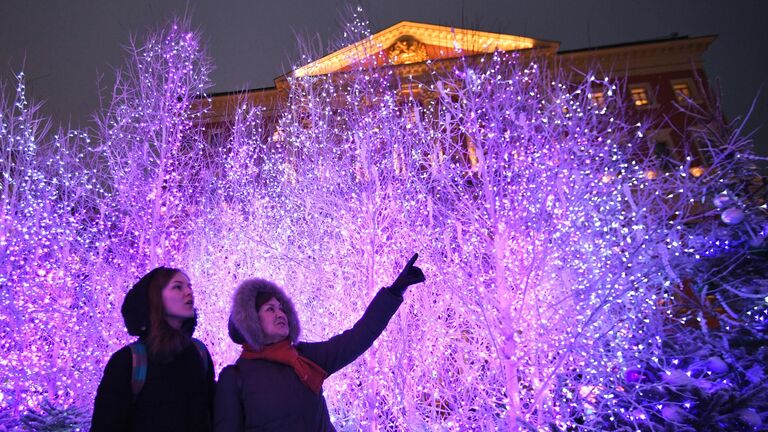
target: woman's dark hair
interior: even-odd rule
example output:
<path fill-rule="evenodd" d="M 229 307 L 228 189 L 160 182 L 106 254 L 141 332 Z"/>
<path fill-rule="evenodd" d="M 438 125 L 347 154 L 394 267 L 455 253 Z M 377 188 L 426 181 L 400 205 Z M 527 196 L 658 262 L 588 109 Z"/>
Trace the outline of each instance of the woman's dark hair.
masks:
<path fill-rule="evenodd" d="M 149 310 L 149 323 L 150 329 L 147 340 L 149 357 L 161 362 L 167 362 L 172 360 L 174 356 L 183 350 L 191 342 L 191 335 L 184 331 L 176 329 L 169 324 L 166 318 L 166 313 L 162 298 L 162 291 L 175 275 L 182 272 L 180 269 L 162 267 L 153 270 L 154 274 L 151 279 L 148 288 Z"/>

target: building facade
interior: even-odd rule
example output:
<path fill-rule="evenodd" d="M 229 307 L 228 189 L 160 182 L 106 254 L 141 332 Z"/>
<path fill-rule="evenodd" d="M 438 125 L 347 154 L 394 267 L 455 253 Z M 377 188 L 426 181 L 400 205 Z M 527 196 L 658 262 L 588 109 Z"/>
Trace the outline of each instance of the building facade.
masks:
<path fill-rule="evenodd" d="M 287 102 L 290 89 L 290 76 L 342 75 L 357 68 L 386 68 L 410 82 L 428 82 L 429 74 L 437 70 L 450 70 L 457 61 L 476 61 L 497 51 L 513 52 L 524 57 L 528 56 L 543 59 L 547 65 L 571 72 L 579 79 L 581 74 L 592 71 L 623 81 L 626 86 L 624 93 L 640 118 L 652 113 L 656 119 L 664 119 L 652 139 L 655 152 L 663 158 L 679 156 L 680 132 L 689 126 L 689 120 L 676 106 L 691 102 L 702 103 L 706 97 L 707 82 L 702 56 L 710 44 L 715 40 L 715 36 L 691 37 L 673 35 L 667 38 L 565 51 L 560 51 L 560 43 L 520 36 L 500 34 L 403 21 L 379 32 L 366 39 L 345 47 L 275 79 L 272 87 L 233 93 L 222 93 L 211 95 L 212 106 L 206 121 L 210 130 L 222 132 L 226 129 L 228 114 L 236 103 L 246 101 L 265 108 L 267 118 L 276 114 Z M 415 87 L 401 89 L 415 98 L 430 98 L 428 94 Z M 604 103 L 604 94 L 596 89 L 591 96 L 597 105 Z M 692 174 L 697 175 L 701 172 L 693 169 Z"/>

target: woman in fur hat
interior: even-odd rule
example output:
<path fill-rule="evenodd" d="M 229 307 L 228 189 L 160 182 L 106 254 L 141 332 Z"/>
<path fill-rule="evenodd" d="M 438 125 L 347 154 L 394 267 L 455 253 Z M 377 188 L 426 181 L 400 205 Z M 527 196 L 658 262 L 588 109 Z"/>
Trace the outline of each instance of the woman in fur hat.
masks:
<path fill-rule="evenodd" d="M 115 352 L 106 365 L 95 399 L 91 431 L 192 431 L 209 432 L 212 427 L 211 415 L 214 384 L 214 367 L 205 345 L 192 337 L 197 322 L 191 283 L 185 273 L 178 269 L 158 267 L 141 278 L 126 295 L 121 310 L 128 333 L 140 339 Z"/>
<path fill-rule="evenodd" d="M 353 361 L 368 349 L 382 332 L 402 302 L 407 286 L 425 281 L 424 273 L 414 264 L 419 254 L 415 254 L 392 285 L 379 291 L 367 308 L 361 319 L 350 329 L 323 342 L 312 343 L 298 342 L 300 330 L 298 318 L 292 302 L 282 289 L 273 283 L 262 279 L 250 279 L 243 282 L 236 288 L 229 324 L 230 336 L 234 342 L 243 345 L 242 353 L 236 364 L 225 367 L 220 374 L 214 403 L 215 432 L 267 431 L 334 431 L 322 389 L 323 380 Z"/>

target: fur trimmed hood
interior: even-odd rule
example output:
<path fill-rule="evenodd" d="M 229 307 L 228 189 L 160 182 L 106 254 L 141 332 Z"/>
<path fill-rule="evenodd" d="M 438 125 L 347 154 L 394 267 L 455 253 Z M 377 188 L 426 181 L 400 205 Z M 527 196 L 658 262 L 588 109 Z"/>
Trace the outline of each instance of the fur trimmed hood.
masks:
<path fill-rule="evenodd" d="M 292 302 L 282 289 L 272 282 L 264 279 L 252 278 L 244 281 L 236 288 L 228 325 L 230 338 L 237 344 L 247 343 L 256 350 L 262 349 L 265 345 L 263 331 L 259 322 L 258 313 L 256 309 L 256 298 L 259 293 L 270 293 L 280 302 L 287 317 L 289 328 L 289 339 L 292 343 L 296 343 L 300 334 L 300 325 L 296 311 Z"/>

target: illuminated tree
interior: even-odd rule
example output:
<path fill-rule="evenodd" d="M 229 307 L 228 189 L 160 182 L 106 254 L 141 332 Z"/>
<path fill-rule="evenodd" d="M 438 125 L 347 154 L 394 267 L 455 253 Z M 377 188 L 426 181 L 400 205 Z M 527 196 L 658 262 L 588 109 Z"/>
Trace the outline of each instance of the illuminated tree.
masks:
<path fill-rule="evenodd" d="M 416 109 L 407 95 L 398 94 L 396 80 L 393 75 L 367 68 L 337 80 L 311 77 L 293 79 L 287 112 L 281 120 L 286 157 L 283 192 L 285 207 L 291 214 L 286 227 L 295 234 L 288 253 L 295 261 L 296 270 L 288 282 L 305 322 L 305 336 L 311 340 L 322 340 L 350 327 L 379 288 L 391 282 L 411 252 L 426 252 L 423 247 L 428 238 L 425 224 L 426 198 L 417 181 L 420 169 L 419 132 L 411 133 L 409 113 Z M 329 382 L 327 392 L 338 426 L 344 428 L 378 430 L 405 426 L 399 407 L 380 395 L 392 395 L 396 378 L 405 371 L 391 367 L 398 361 L 396 330 L 384 335 L 359 361 L 343 370 Z M 405 330 L 407 321 L 396 318 L 390 328 Z"/>
<path fill-rule="evenodd" d="M 431 149 L 429 183 L 435 215 L 441 226 L 441 241 L 433 243 L 445 273 L 442 281 L 460 300 L 453 312 L 465 318 L 454 339 L 461 353 L 471 353 L 469 342 L 485 352 L 485 356 L 467 361 L 462 369 L 449 367 L 443 380 L 453 387 L 440 389 L 457 403 L 447 403 L 448 417 L 453 409 L 473 416 L 488 427 L 518 418 L 532 424 L 572 418 L 563 407 L 576 405 L 571 400 L 560 403 L 555 397 L 558 386 L 571 385 L 571 393 L 586 385 L 596 386 L 603 374 L 591 381 L 587 370 L 606 371 L 596 344 L 609 344 L 608 337 L 631 338 L 626 327 L 633 324 L 622 309 L 633 282 L 620 271 L 632 249 L 625 244 L 627 224 L 622 219 L 623 184 L 634 176 L 625 150 L 641 139 L 643 129 L 611 120 L 615 107 L 611 111 L 595 106 L 587 95 L 590 85 L 612 85 L 604 82 L 573 85 L 542 70 L 537 63 L 525 63 L 501 53 L 463 66 L 451 72 L 456 79 L 436 74 L 430 89 L 439 94 L 436 110 L 441 133 Z M 476 398 L 474 414 L 461 407 L 469 394 Z"/>
<path fill-rule="evenodd" d="M 2 407 L 12 411 L 7 417 L 12 425 L 28 408 L 35 424 L 48 420 L 33 413 L 44 401 L 53 413 L 77 412 L 90 406 L 104 363 L 110 353 L 127 341 L 118 309 L 125 292 L 138 274 L 158 264 L 182 265 L 183 251 L 201 199 L 215 158 L 206 155 L 199 121 L 205 100 L 198 99 L 206 84 L 210 64 L 201 49 L 198 34 L 189 31 L 189 23 L 176 21 L 163 30 L 149 35 L 142 45 L 131 44 L 131 57 L 125 69 L 118 72 L 112 103 L 100 119 L 101 135 L 93 146 L 85 133 L 64 131 L 49 133 L 48 124 L 24 98 L 23 81 L 20 77 L 15 99 L 9 99 L 3 87 L 2 123 L 3 208 L 2 219 L 2 308 L 3 326 Z M 56 421 L 58 415 L 50 414 L 49 420 Z"/>
<path fill-rule="evenodd" d="M 185 267 L 193 276 L 196 291 L 203 293 L 196 296 L 196 306 L 201 312 L 198 336 L 205 340 L 217 365 L 224 366 L 236 360 L 240 352 L 239 347 L 233 345 L 227 336 L 226 329 L 234 289 L 241 280 L 257 275 L 275 277 L 268 269 L 282 268 L 285 255 L 280 251 L 287 240 L 273 222 L 281 219 L 274 198 L 275 180 L 272 170 L 282 161 L 270 154 L 270 143 L 266 135 L 263 109 L 241 101 L 235 108 L 228 134 L 223 141 L 214 143 L 219 152 L 220 163 L 217 176 L 201 202 L 201 207 L 207 209 L 194 223 L 183 257 Z"/>
<path fill-rule="evenodd" d="M 290 245 L 292 259 L 301 263 L 290 281 L 312 318 L 312 328 L 326 328 L 326 337 L 350 324 L 330 311 L 359 311 L 361 299 L 348 297 L 358 278 L 387 280 L 374 264 L 396 259 L 401 249 L 420 250 L 434 275 L 423 289 L 411 290 L 408 308 L 393 321 L 398 337 L 384 336 L 363 362 L 356 363 L 329 385 L 329 399 L 341 428 L 417 427 L 438 424 L 492 428 L 513 424 L 573 428 L 615 416 L 619 423 L 642 427 L 661 412 L 657 404 L 631 406 L 638 394 L 618 391 L 641 365 L 663 362 L 663 343 L 677 312 L 671 306 L 691 260 L 702 252 L 691 220 L 700 216 L 695 200 L 708 194 L 693 172 L 693 156 L 685 157 L 668 172 L 649 149 L 649 123 L 628 110 L 620 83 L 590 76 L 577 83 L 502 53 L 448 71 L 435 72 L 432 82 L 399 82 L 390 74 L 367 69 L 337 77 L 296 78 L 280 132 L 286 136 L 284 193 L 289 201 L 286 230 L 297 233 Z M 418 103 L 401 90 L 415 86 L 434 96 Z M 596 87 L 608 97 L 600 106 L 589 95 Z"/>
<path fill-rule="evenodd" d="M 99 119 L 101 147 L 109 170 L 108 181 L 112 189 L 111 211 L 114 215 L 114 226 L 110 227 L 112 265 L 127 275 L 134 276 L 160 264 L 175 264 L 184 248 L 192 223 L 201 210 L 198 205 L 209 180 L 210 164 L 216 161 L 212 154 L 207 154 L 201 122 L 205 107 L 204 90 L 209 86 L 208 75 L 212 67 L 200 43 L 200 35 L 191 30 L 189 21 L 174 20 L 165 28 L 149 34 L 140 44 L 133 40 L 128 48 L 129 58 L 124 68 L 118 70 L 110 105 Z"/>
<path fill-rule="evenodd" d="M 188 21 L 176 21 L 129 47 L 129 63 L 119 71 L 111 102 L 101 117 L 95 147 L 82 132 L 48 133 L 47 123 L 24 98 L 23 79 L 10 99 L 2 88 L 2 203 L 0 249 L 0 317 L 3 321 L 0 370 L 0 425 L 18 427 L 20 414 L 30 427 L 81 424 L 108 355 L 128 340 L 117 310 L 129 285 L 152 265 L 174 265 L 188 270 L 195 286 L 199 336 L 207 343 L 219 368 L 235 360 L 240 351 L 225 335 L 233 287 L 245 277 L 267 277 L 286 287 L 303 321 L 303 340 L 323 340 L 350 327 L 379 288 L 390 283 L 412 252 L 419 252 L 427 283 L 409 289 L 404 304 L 369 352 L 323 384 L 333 421 L 339 430 L 663 430 L 696 430 L 715 423 L 724 430 L 760 427 L 766 406 L 765 325 L 766 320 L 765 239 L 768 234 L 764 184 L 756 173 L 750 139 L 738 122 L 725 123 L 716 106 L 681 105 L 691 123 L 681 132 L 682 157 L 660 161 L 650 144 L 656 124 L 632 111 L 620 82 L 596 75 L 569 76 L 537 59 L 500 52 L 435 66 L 430 76 L 413 79 L 363 61 L 333 76 L 290 76 L 287 102 L 268 111 L 238 101 L 226 135 L 204 130 L 208 60 Z M 353 14 L 344 44 L 367 36 L 366 23 Z M 605 95 L 599 102 L 590 97 L 595 90 Z"/>
<path fill-rule="evenodd" d="M 604 413 L 596 424 L 600 429 L 613 430 L 629 427 L 647 431 L 673 427 L 681 431 L 713 430 L 720 431 L 762 429 L 767 408 L 766 323 L 768 319 L 766 249 L 768 222 L 766 183 L 754 163 L 762 158 L 754 154 L 750 135 L 744 132 L 745 118 L 725 122 L 717 97 L 709 97 L 701 106 L 689 100 L 679 106 L 689 123 L 680 131 L 685 145 L 682 160 L 666 161 L 675 168 L 651 183 L 676 209 L 665 222 L 669 227 L 666 244 L 678 247 L 678 253 L 660 254 L 662 263 L 670 277 L 669 291 L 672 296 L 659 305 L 658 310 L 666 316 L 656 333 L 662 342 L 660 356 L 638 359 L 626 369 L 622 386 L 597 398 L 601 404 L 610 398 L 613 409 L 635 414 L 631 416 L 610 416 Z"/>
<path fill-rule="evenodd" d="M 14 99 L 8 98 L 5 87 L 1 87 L 0 118 L 2 125 L 0 131 L 2 178 L 2 212 L 0 216 L 0 317 L 3 323 L 0 346 L 2 353 L 0 395 L 0 410 L 7 412 L 8 421 L 13 424 L 19 415 L 47 399 L 59 406 L 82 405 L 90 402 L 94 376 L 99 372 L 93 363 L 94 347 L 100 341 L 101 317 L 93 301 L 90 264 L 98 247 L 99 235 L 104 228 L 100 223 L 96 204 L 101 193 L 98 180 L 90 169 L 93 154 L 89 149 L 87 135 L 77 131 L 49 133 L 49 122 L 38 114 L 39 105 L 31 104 L 25 98 L 23 74 L 19 74 Z"/>

